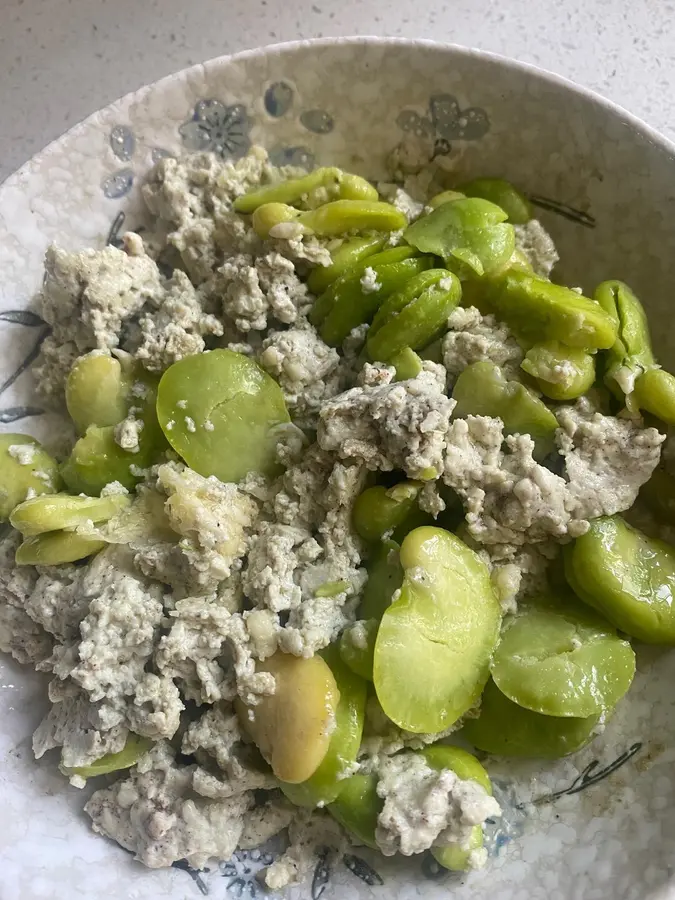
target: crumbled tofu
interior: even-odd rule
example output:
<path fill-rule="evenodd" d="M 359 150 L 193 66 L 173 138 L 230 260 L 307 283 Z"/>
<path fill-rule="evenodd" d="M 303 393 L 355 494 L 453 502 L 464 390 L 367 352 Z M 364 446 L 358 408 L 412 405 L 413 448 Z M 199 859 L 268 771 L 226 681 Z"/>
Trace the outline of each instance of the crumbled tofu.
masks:
<path fill-rule="evenodd" d="M 218 293 L 222 298 L 223 313 L 241 332 L 262 331 L 268 327 L 268 319 L 285 324 L 292 324 L 310 308 L 311 298 L 304 283 L 297 276 L 292 262 L 286 259 L 279 252 L 272 252 L 254 260 L 251 256 L 239 255 L 226 260 L 219 268 L 213 285 L 209 289 L 211 293 Z"/>
<path fill-rule="evenodd" d="M 41 624 L 33 620 L 26 610 L 26 605 L 34 589 L 39 576 L 36 568 L 28 566 L 16 566 L 14 560 L 16 550 L 21 541 L 21 537 L 18 532 L 12 532 L 0 542 L 0 651 L 11 654 L 19 663 L 36 665 L 48 660 L 52 653 L 53 640 Z"/>
<path fill-rule="evenodd" d="M 549 278 L 552 270 L 559 259 L 553 240 L 537 219 L 533 219 L 522 225 L 515 225 L 516 248 L 525 254 L 536 275 L 545 278 Z"/>
<path fill-rule="evenodd" d="M 439 475 L 443 468 L 443 452 L 454 402 L 445 395 L 434 375 L 424 369 L 416 378 L 407 381 L 371 387 L 355 387 L 327 402 L 321 409 L 318 440 L 324 450 L 336 452 L 341 459 L 361 459 L 369 468 L 384 470 L 403 469 L 409 477 L 428 479 L 432 471 Z"/>
<path fill-rule="evenodd" d="M 501 815 L 501 810 L 497 802 L 476 781 L 462 780 L 450 769 L 436 770 L 431 768 L 423 757 L 416 753 L 406 752 L 384 759 L 379 766 L 377 793 L 385 801 L 378 818 L 375 839 L 383 855 L 392 855 L 397 852 L 407 856 L 438 846 L 456 845 L 460 848 L 468 848 L 473 827 L 484 823 L 486 819 Z"/>
<path fill-rule="evenodd" d="M 377 281 L 377 274 L 372 267 L 367 267 L 360 281 L 361 289 L 364 294 L 372 293 L 376 293 L 380 291 L 382 287 L 381 283 Z"/>
<path fill-rule="evenodd" d="M 14 444 L 9 446 L 8 451 L 9 456 L 16 460 L 21 465 L 31 465 L 34 461 L 35 455 L 38 449 L 37 445 L 30 443 L 24 444 Z"/>
<path fill-rule="evenodd" d="M 512 376 L 517 372 L 523 357 L 523 352 L 507 326 L 490 315 L 483 316 L 475 307 L 458 307 L 451 314 L 448 320 L 448 331 L 442 342 L 443 363 L 452 382 L 470 364 L 480 361 L 492 362 L 505 370 Z"/>
<path fill-rule="evenodd" d="M 139 439 L 144 426 L 144 422 L 133 415 L 130 415 L 117 425 L 114 432 L 115 442 L 124 450 L 131 453 L 138 453 L 140 449 Z"/>
<path fill-rule="evenodd" d="M 180 767 L 175 761 L 172 749 L 167 742 L 160 742 L 143 758 L 129 776 L 104 789 L 95 792 L 85 807 L 95 831 L 110 837 L 134 854 L 135 858 L 152 868 L 168 866 L 179 860 L 185 860 L 191 865 L 201 869 L 210 858 L 229 859 L 237 846 L 244 827 L 244 818 L 254 803 L 252 794 L 245 792 L 226 799 L 210 800 L 200 796 L 191 788 L 195 766 Z"/>
<path fill-rule="evenodd" d="M 323 402 L 333 396 L 341 390 L 340 356 L 336 350 L 324 343 L 314 330 L 306 328 L 292 328 L 285 331 L 273 332 L 263 342 L 259 361 L 263 368 L 278 381 L 282 389 L 287 406 L 295 421 L 308 426 L 316 426 L 319 410 Z"/>

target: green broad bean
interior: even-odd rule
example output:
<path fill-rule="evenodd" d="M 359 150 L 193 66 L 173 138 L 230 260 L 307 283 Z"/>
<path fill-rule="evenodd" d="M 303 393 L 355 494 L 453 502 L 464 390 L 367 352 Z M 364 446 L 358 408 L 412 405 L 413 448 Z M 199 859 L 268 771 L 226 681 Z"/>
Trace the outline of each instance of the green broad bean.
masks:
<path fill-rule="evenodd" d="M 15 508 L 10 517 L 10 524 L 25 536 L 31 536 L 53 531 L 72 530 L 83 524 L 91 521 L 95 523 L 106 521 L 131 504 L 130 496 L 122 494 L 111 494 L 98 498 L 93 497 L 73 496 L 63 493 L 51 495 L 45 495 L 25 501 Z"/>
<path fill-rule="evenodd" d="M 344 663 L 354 672 L 362 678 L 372 682 L 373 678 L 373 670 L 374 648 L 380 621 L 376 619 L 359 620 L 342 633 L 339 644 L 339 652 Z"/>
<path fill-rule="evenodd" d="M 545 396 L 558 401 L 566 401 L 578 398 L 587 392 L 592 386 L 595 380 L 595 357 L 583 350 L 568 347 L 557 341 L 548 341 L 535 344 L 527 352 L 521 366 L 524 371 L 535 379 L 537 386 Z"/>
<path fill-rule="evenodd" d="M 400 545 L 392 540 L 384 540 L 376 548 L 367 564 L 368 579 L 362 593 L 359 609 L 359 615 L 361 619 L 373 619 L 379 622 L 382 616 L 391 603 L 394 593 L 401 588 L 404 573 L 400 563 L 399 553 Z"/>
<path fill-rule="evenodd" d="M 491 754 L 508 757 L 556 759 L 578 751 L 593 739 L 601 716 L 596 714 L 583 718 L 547 716 L 531 711 L 512 702 L 498 688 L 491 679 L 482 694 L 479 717 L 467 719 L 461 732 L 464 737 L 477 748 Z"/>
<path fill-rule="evenodd" d="M 142 429 L 139 438 L 139 450 L 135 453 L 125 450 L 119 446 L 115 439 L 115 426 L 102 427 L 90 426 L 83 437 L 76 442 L 70 455 L 61 468 L 61 477 L 72 494 L 86 494 L 92 497 L 98 497 L 107 484 L 117 481 L 128 490 L 133 490 L 135 486 L 143 477 L 142 471 L 156 462 L 164 449 L 165 444 L 158 430 Z"/>
<path fill-rule="evenodd" d="M 402 290 L 393 295 L 381 306 L 369 331 L 366 349 L 372 359 L 386 361 L 397 355 L 407 347 L 413 350 L 421 349 L 429 344 L 446 328 L 449 315 L 459 304 L 462 291 L 459 279 L 454 274 L 442 269 L 431 269 L 411 280 Z"/>
<path fill-rule="evenodd" d="M 409 226 L 404 233 L 405 240 L 423 253 L 432 253 L 443 258 L 448 268 L 452 269 L 462 278 L 467 278 L 470 274 L 480 276 L 500 271 L 511 257 L 515 248 L 515 234 L 512 225 L 506 223 L 507 214 L 498 206 L 480 198 L 464 198 L 444 203 Z"/>
<path fill-rule="evenodd" d="M 205 477 L 214 475 L 224 482 L 238 482 L 252 471 L 272 476 L 279 471 L 276 450 L 275 426 L 291 421 L 279 385 L 251 359 L 229 350 L 219 349 L 184 358 L 168 368 L 160 381 L 157 398 L 157 412 L 160 424 L 172 448 L 193 469 Z"/>
<path fill-rule="evenodd" d="M 297 221 L 312 233 L 322 236 L 337 236 L 353 231 L 376 231 L 385 232 L 398 231 L 406 227 L 407 220 L 404 214 L 391 204 L 382 201 L 352 200 L 345 199 L 333 201 L 311 210 L 301 213 Z"/>
<path fill-rule="evenodd" d="M 95 351 L 76 360 L 68 376 L 65 393 L 68 412 L 79 433 L 83 434 L 91 424 L 101 427 L 118 424 L 127 415 L 129 394 L 133 381 L 129 367 L 123 367 L 119 359 L 100 351 Z"/>
<path fill-rule="evenodd" d="M 507 380 L 499 367 L 492 362 L 480 361 L 470 365 L 462 371 L 455 384 L 452 395 L 457 404 L 454 411 L 454 417 L 464 418 L 469 415 L 478 415 L 502 418 L 506 434 L 529 434 L 535 442 L 535 458 L 542 459 L 554 449 L 554 439 L 558 423 L 551 410 L 522 383 Z"/>
<path fill-rule="evenodd" d="M 321 654 L 332 671 L 339 694 L 339 700 L 335 712 L 335 724 L 325 756 L 310 778 L 300 783 L 287 784 L 281 783 L 280 787 L 289 800 L 297 805 L 310 807 L 323 806 L 335 800 L 341 791 L 345 777 L 356 761 L 364 726 L 367 683 L 343 662 L 337 646 L 331 646 Z"/>
<path fill-rule="evenodd" d="M 301 212 L 293 207 L 280 203 L 266 203 L 255 210 L 252 216 L 251 224 L 254 230 L 259 237 L 266 240 L 270 235 L 270 233 L 276 226 L 288 223 L 299 223 L 299 219 Z M 307 230 L 301 227 L 303 233 Z"/>
<path fill-rule="evenodd" d="M 74 532 L 56 531 L 27 537 L 16 550 L 16 565 L 29 565 L 52 566 L 73 562 L 86 558 L 104 549 L 106 545 L 104 541 L 80 535 Z"/>
<path fill-rule="evenodd" d="M 545 597 L 541 596 L 526 605 L 504 630 L 491 663 L 491 673 L 496 686 L 513 702 L 534 712 L 550 716 L 584 718 L 612 709 L 629 688 L 635 673 L 635 655 L 629 643 L 619 638 L 613 628 L 597 615 L 566 597 Z"/>
<path fill-rule="evenodd" d="M 417 255 L 416 251 L 408 246 L 398 246 L 363 258 L 346 269 L 344 273 L 334 280 L 318 298 L 313 305 L 308 316 L 311 323 L 316 327 L 321 325 L 334 305 L 340 294 L 346 291 L 357 291 L 361 289 L 361 278 L 367 268 L 396 263 L 409 259 Z"/>
<path fill-rule="evenodd" d="M 573 590 L 581 599 L 599 612 L 616 627 L 630 636 L 646 643 L 675 645 L 675 548 L 658 539 L 649 537 L 631 526 L 619 517 L 600 517 L 592 521 L 589 530 L 565 549 L 565 574 Z"/>
<path fill-rule="evenodd" d="M 418 733 L 437 733 L 448 728 L 470 709 L 479 698 L 489 674 L 489 664 L 499 636 L 501 609 L 491 584 L 488 569 L 481 559 L 455 536 L 437 527 L 420 527 L 409 533 L 401 545 L 400 560 L 405 574 L 399 596 L 391 603 L 382 616 L 375 646 L 373 677 L 377 696 L 384 712 L 399 728 Z"/>
<path fill-rule="evenodd" d="M 461 748 L 449 745 L 436 744 L 419 751 L 431 768 L 438 771 L 450 770 L 463 781 L 475 781 L 491 796 L 493 792 L 492 785 L 485 769 L 472 754 Z M 483 848 L 483 829 L 481 825 L 475 825 L 472 830 L 468 846 L 461 846 L 457 843 L 432 848 L 431 853 L 439 864 L 452 871 L 467 871 L 470 867 L 471 852 Z"/>
<path fill-rule="evenodd" d="M 667 425 L 675 425 L 675 376 L 661 368 L 653 368 L 644 372 L 636 380 L 634 390 L 634 398 L 639 409 L 652 414 Z"/>
<path fill-rule="evenodd" d="M 592 351 L 612 347 L 617 337 L 617 326 L 615 320 L 597 303 L 565 287 L 557 285 L 522 271 L 511 268 L 486 287 L 485 303 L 497 316 L 509 324 L 519 338 L 530 343 L 554 340 L 571 347 Z"/>
<path fill-rule="evenodd" d="M 447 190 L 435 195 L 427 204 L 427 206 L 431 211 L 446 203 L 461 199 L 465 199 L 466 195 L 458 191 L 452 190 Z"/>
<path fill-rule="evenodd" d="M 419 482 L 404 481 L 389 488 L 378 486 L 367 488 L 357 497 L 353 507 L 352 522 L 354 529 L 364 540 L 373 542 L 381 540 L 385 535 L 404 523 L 417 506 L 417 498 L 422 486 Z"/>
<path fill-rule="evenodd" d="M 371 202 L 378 201 L 379 195 L 377 189 L 368 181 L 363 177 L 348 173 L 342 173 L 339 185 L 338 191 L 340 199 L 366 201 Z"/>
<path fill-rule="evenodd" d="M 322 339 L 331 346 L 340 346 L 354 328 L 369 321 L 376 312 L 382 302 L 393 293 L 401 288 L 407 280 L 432 266 L 433 262 L 431 257 L 408 258 L 399 262 L 385 265 L 371 263 L 376 281 L 379 286 L 377 290 L 364 292 L 361 279 L 355 276 L 345 282 L 337 289 L 335 301 L 319 329 Z"/>
<path fill-rule="evenodd" d="M 153 746 L 153 741 L 145 737 L 130 733 L 123 749 L 116 753 L 107 754 L 87 766 L 77 767 L 66 767 L 61 764 L 60 769 L 64 775 L 69 776 L 75 775 L 85 779 L 119 771 L 133 767 Z"/>
<path fill-rule="evenodd" d="M 32 436 L 15 433 L 0 434 L 0 521 L 7 521 L 14 508 L 24 501 L 29 493 L 35 496 L 54 493 L 59 489 L 61 482 L 57 463 L 53 459 Z"/>
<path fill-rule="evenodd" d="M 304 195 L 309 194 L 319 188 L 326 188 L 329 192 L 337 190 L 343 175 L 340 169 L 333 167 L 322 167 L 314 170 L 308 174 L 301 177 L 282 181 L 270 184 L 249 192 L 237 198 L 234 203 L 235 211 L 244 214 L 252 214 L 261 207 L 272 203 L 281 205 L 288 204 L 292 205 L 300 201 Z"/>
<path fill-rule="evenodd" d="M 350 776 L 343 781 L 342 788 L 337 798 L 326 809 L 346 831 L 352 834 L 364 845 L 373 849 L 378 849 L 375 837 L 378 818 L 385 802 L 377 794 L 378 779 L 375 774 L 359 774 Z"/>
<path fill-rule="evenodd" d="M 533 216 L 531 204 L 526 197 L 509 182 L 500 178 L 476 178 L 459 186 L 460 190 L 468 197 L 478 197 L 490 201 L 504 210 L 508 216 L 508 221 L 514 224 L 526 224 Z"/>
<path fill-rule="evenodd" d="M 382 250 L 385 244 L 385 238 L 376 235 L 374 236 L 358 237 L 346 240 L 339 248 L 332 252 L 332 263 L 328 266 L 318 266 L 311 271 L 307 280 L 307 285 L 312 294 L 318 296 L 324 291 L 338 278 L 354 266 Z"/>
<path fill-rule="evenodd" d="M 389 362 L 396 370 L 396 380 L 401 381 L 413 379 L 423 370 L 423 363 L 421 358 L 410 348 L 406 347 L 390 359 Z"/>

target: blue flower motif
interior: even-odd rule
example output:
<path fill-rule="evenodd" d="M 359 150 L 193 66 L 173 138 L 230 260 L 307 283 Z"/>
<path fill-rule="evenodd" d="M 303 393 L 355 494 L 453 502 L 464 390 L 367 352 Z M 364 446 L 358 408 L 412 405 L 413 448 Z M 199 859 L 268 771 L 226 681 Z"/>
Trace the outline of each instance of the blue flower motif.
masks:
<path fill-rule="evenodd" d="M 311 170 L 315 164 L 315 158 L 313 154 L 307 147 L 301 146 L 293 146 L 289 147 L 276 147 L 269 151 L 269 159 L 272 164 L 279 167 L 284 166 L 294 166 Z"/>
<path fill-rule="evenodd" d="M 264 105 L 267 112 L 271 117 L 278 118 L 284 116 L 292 106 L 294 94 L 293 88 L 287 83 L 282 81 L 274 83 L 267 88 L 264 95 Z"/>
<path fill-rule="evenodd" d="M 227 879 L 227 890 L 229 895 L 238 900 L 242 898 L 269 898 L 274 897 L 262 885 L 256 876 L 263 869 L 269 866 L 274 860 L 274 854 L 260 849 L 237 850 L 229 861 L 220 863 L 218 868 L 221 876 Z"/>
<path fill-rule="evenodd" d="M 399 127 L 404 132 L 429 143 L 433 147 L 432 156 L 447 155 L 451 150 L 451 141 L 470 141 L 479 140 L 489 131 L 490 125 L 489 117 L 484 109 L 476 107 L 462 109 L 456 97 L 449 94 L 437 94 L 429 99 L 428 114 L 420 114 L 413 110 L 407 109 L 401 111 L 396 120 Z"/>
<path fill-rule="evenodd" d="M 182 124 L 178 129 L 186 149 L 197 151 L 210 151 L 225 159 L 239 159 L 247 153 L 251 145 L 249 133 L 251 125 L 245 106 L 238 104 L 227 106 L 215 99 L 205 99 L 198 102 L 195 106 L 192 118 Z"/>
<path fill-rule="evenodd" d="M 321 109 L 311 109 L 302 112 L 300 116 L 300 122 L 308 131 L 318 134 L 328 134 L 334 129 L 334 119 L 329 113 Z"/>
<path fill-rule="evenodd" d="M 128 168 L 124 168 L 112 173 L 103 180 L 102 185 L 102 189 L 105 196 L 109 199 L 118 199 L 127 195 L 130 191 L 134 182 L 134 173 L 132 169 Z"/>
<path fill-rule="evenodd" d="M 111 131 L 109 137 L 109 144 L 115 156 L 123 162 L 128 162 L 132 157 L 135 150 L 136 142 L 135 136 L 130 128 L 124 125 L 115 125 Z"/>

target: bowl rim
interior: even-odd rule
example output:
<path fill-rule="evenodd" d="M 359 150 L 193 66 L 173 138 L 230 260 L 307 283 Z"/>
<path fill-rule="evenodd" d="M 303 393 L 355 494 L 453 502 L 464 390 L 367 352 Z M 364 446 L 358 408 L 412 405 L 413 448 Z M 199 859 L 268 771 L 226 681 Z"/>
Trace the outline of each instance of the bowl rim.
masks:
<path fill-rule="evenodd" d="M 419 47 L 440 52 L 445 51 L 460 57 L 479 58 L 531 75 L 553 86 L 565 88 L 600 106 L 641 134 L 651 143 L 658 146 L 675 159 L 675 142 L 626 108 L 591 88 L 532 63 L 526 62 L 501 54 L 452 42 L 437 41 L 432 39 L 371 35 L 346 36 L 314 38 L 271 43 L 222 55 L 179 69 L 152 82 L 146 83 L 98 108 L 42 147 L 0 183 L 0 196 L 4 189 L 14 186 L 19 187 L 21 180 L 38 160 L 51 154 L 64 139 L 84 131 L 101 111 L 155 88 L 162 88 L 181 75 L 188 75 L 209 68 L 214 68 L 224 63 L 244 61 L 267 54 L 286 55 L 304 47 L 363 46 Z"/>

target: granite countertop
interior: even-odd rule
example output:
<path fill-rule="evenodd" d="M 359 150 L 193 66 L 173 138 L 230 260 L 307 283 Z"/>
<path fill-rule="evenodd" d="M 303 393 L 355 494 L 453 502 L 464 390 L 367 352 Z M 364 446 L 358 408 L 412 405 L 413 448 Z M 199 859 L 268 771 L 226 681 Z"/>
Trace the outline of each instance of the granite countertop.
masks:
<path fill-rule="evenodd" d="M 446 40 L 485 49 L 534 63 L 596 89 L 675 139 L 675 3 L 670 0 L 471 0 L 438 0 L 425 4 L 412 0 L 242 0 L 71 0 L 2 0 L 0 35 L 0 181 L 42 147 L 85 116 L 127 92 L 178 69 L 212 57 L 273 42 L 312 37 L 373 34 Z"/>

